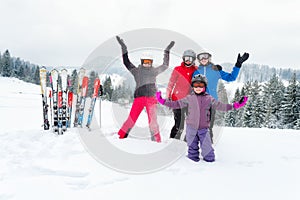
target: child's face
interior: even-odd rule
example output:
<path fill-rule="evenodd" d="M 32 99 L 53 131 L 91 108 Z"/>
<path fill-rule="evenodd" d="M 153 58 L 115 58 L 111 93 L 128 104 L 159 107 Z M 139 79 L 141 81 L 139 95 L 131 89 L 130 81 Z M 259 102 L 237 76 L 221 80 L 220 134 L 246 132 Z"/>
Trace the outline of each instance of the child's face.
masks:
<path fill-rule="evenodd" d="M 199 94 L 205 92 L 205 84 L 201 82 L 197 82 L 193 84 L 193 89 L 196 94 Z"/>

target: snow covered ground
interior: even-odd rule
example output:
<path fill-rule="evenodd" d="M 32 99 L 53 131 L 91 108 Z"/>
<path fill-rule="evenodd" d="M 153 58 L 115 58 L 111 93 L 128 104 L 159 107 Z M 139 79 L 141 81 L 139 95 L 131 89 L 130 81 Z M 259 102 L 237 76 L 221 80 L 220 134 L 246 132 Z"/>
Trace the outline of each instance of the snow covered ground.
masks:
<path fill-rule="evenodd" d="M 207 163 L 202 161 L 195 163 L 183 156 L 170 166 L 154 173 L 137 175 L 121 173 L 106 167 L 95 160 L 87 151 L 81 143 L 78 130 L 74 128 L 70 129 L 66 134 L 59 136 L 42 129 L 42 106 L 39 86 L 26 83 L 16 79 L 0 77 L 0 117 L 1 121 L 0 132 L 0 199 L 16 199 L 20 200 L 29 199 L 73 199 L 182 199 L 228 199 L 235 200 L 272 199 L 300 199 L 300 135 L 299 131 L 287 130 L 224 128 L 222 136 L 215 147 L 217 158 L 215 163 Z M 125 140 L 119 140 L 113 136 L 108 136 L 110 141 L 127 150 L 140 150 L 144 152 L 151 151 L 152 147 L 158 149 L 168 145 L 168 127 L 172 124 L 167 124 L 162 130 L 164 142 L 159 145 L 150 141 L 129 138 Z M 111 131 L 116 131 L 118 127 L 113 127 L 112 118 L 107 116 L 102 118 L 102 128 Z M 141 127 L 146 119 L 144 114 L 139 122 Z M 108 109 L 110 105 L 108 102 L 103 102 L 102 107 Z"/>

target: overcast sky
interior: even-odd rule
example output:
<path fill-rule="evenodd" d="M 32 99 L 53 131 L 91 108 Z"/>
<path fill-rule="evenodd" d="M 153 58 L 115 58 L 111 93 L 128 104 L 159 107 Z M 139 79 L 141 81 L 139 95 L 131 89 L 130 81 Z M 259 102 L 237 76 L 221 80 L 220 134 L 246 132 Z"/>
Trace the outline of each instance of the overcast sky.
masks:
<path fill-rule="evenodd" d="M 185 35 L 213 54 L 214 63 L 235 62 L 238 53 L 247 51 L 251 54 L 248 63 L 264 64 L 276 67 L 283 67 L 300 68 L 300 16 L 299 12 L 300 0 L 228 0 L 224 1 L 208 0 L 129 0 L 123 1 L 117 0 L 0 0 L 0 50 L 2 54 L 8 48 L 12 55 L 22 58 L 36 64 L 50 66 L 80 66 L 92 51 L 103 42 L 118 34 L 140 28 L 158 28 L 172 30 Z"/>

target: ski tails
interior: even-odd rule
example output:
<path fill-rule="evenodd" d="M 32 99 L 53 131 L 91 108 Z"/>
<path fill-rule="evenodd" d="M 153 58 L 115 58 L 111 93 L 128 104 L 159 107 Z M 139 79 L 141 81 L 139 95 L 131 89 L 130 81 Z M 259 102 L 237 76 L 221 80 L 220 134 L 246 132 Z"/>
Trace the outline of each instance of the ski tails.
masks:
<path fill-rule="evenodd" d="M 71 119 L 72 113 L 73 97 L 73 93 L 74 92 L 70 91 L 68 93 L 68 98 L 67 113 L 67 128 L 71 127 Z"/>
<path fill-rule="evenodd" d="M 59 135 L 63 134 L 63 100 L 62 93 L 63 93 L 61 89 L 62 88 L 59 88 L 58 93 L 58 133 Z"/>
<path fill-rule="evenodd" d="M 47 90 L 46 85 L 47 75 L 47 71 L 45 67 L 42 67 L 40 70 L 40 79 L 41 91 L 43 107 L 43 119 L 44 123 L 43 124 L 44 130 L 49 130 L 50 124 L 49 125 L 48 111 L 48 107 L 49 107 L 47 103 Z"/>
<path fill-rule="evenodd" d="M 89 112 L 86 126 L 89 130 L 90 128 L 90 126 L 92 121 L 94 110 L 95 104 L 97 99 L 100 86 L 100 79 L 98 78 L 96 78 L 94 82 L 94 87 L 93 94 L 89 110 Z"/>

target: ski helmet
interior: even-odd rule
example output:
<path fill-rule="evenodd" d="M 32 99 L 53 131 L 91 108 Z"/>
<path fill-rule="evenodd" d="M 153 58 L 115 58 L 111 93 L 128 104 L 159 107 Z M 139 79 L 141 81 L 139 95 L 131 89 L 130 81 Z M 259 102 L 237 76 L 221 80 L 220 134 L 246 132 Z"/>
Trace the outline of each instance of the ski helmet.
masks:
<path fill-rule="evenodd" d="M 206 88 L 208 84 L 208 80 L 207 79 L 204 75 L 198 74 L 193 77 L 191 82 L 191 86 L 193 86 L 194 83 L 199 82 L 204 83 Z"/>
<path fill-rule="evenodd" d="M 188 57 L 186 56 L 191 57 L 195 59 L 196 59 L 196 54 L 193 50 L 189 49 L 187 50 L 185 50 L 182 57 L 184 60 L 184 57 Z"/>
<path fill-rule="evenodd" d="M 197 58 L 199 61 L 203 59 L 204 58 L 205 59 L 209 59 L 210 60 L 212 56 L 210 53 L 206 52 L 202 52 L 198 54 L 197 57 Z"/>
<path fill-rule="evenodd" d="M 142 52 L 142 55 L 140 59 L 141 59 L 141 63 L 142 65 L 147 64 L 148 66 L 152 66 L 153 60 L 153 56 L 152 54 L 148 52 L 144 52 L 143 54 Z"/>
<path fill-rule="evenodd" d="M 153 62 L 153 55 L 149 52 L 143 52 L 141 58 L 139 59 L 144 60 L 152 60 Z"/>
<path fill-rule="evenodd" d="M 183 61 L 184 62 L 186 66 L 190 66 L 193 65 L 196 58 L 196 54 L 193 50 L 189 49 L 190 50 L 185 50 L 182 57 Z M 190 62 L 190 64 L 185 63 L 187 62 L 188 59 Z"/>

